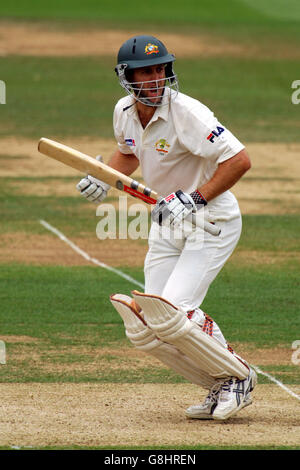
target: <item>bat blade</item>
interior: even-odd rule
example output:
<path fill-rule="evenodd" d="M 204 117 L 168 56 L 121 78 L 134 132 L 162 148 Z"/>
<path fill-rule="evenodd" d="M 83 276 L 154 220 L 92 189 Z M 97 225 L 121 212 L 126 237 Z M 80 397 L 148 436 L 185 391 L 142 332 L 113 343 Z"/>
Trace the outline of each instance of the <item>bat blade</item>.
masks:
<path fill-rule="evenodd" d="M 38 145 L 39 152 L 64 164 L 83 173 L 88 174 L 116 188 L 144 201 L 146 204 L 155 204 L 160 196 L 154 191 L 133 179 L 114 169 L 90 156 L 61 143 L 45 138 L 40 138 Z M 204 230 L 217 237 L 221 232 L 218 226 L 204 220 L 203 225 Z M 195 220 L 194 214 L 192 214 L 192 220 L 194 225 L 200 225 Z"/>
<path fill-rule="evenodd" d="M 128 193 L 133 196 L 141 199 L 148 204 L 155 204 L 158 198 L 158 194 L 154 191 L 140 183 L 90 156 L 61 143 L 45 138 L 41 138 L 38 144 L 38 148 L 39 152 L 79 171 L 83 173 L 88 174 L 120 190 Z"/>

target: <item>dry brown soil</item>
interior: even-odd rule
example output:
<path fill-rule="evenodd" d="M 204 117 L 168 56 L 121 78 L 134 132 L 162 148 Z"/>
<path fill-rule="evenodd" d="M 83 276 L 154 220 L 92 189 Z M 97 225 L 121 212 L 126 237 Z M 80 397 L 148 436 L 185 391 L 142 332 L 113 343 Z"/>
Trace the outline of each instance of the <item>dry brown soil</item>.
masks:
<path fill-rule="evenodd" d="M 116 57 L 121 44 L 134 35 L 147 34 L 158 36 L 172 53 L 176 54 L 176 58 L 215 57 L 251 57 L 264 59 L 271 58 L 289 58 L 296 59 L 300 57 L 298 45 L 290 42 L 285 44 L 283 36 L 279 42 L 276 37 L 266 38 L 258 44 L 249 41 L 242 43 L 209 32 L 194 34 L 182 34 L 165 32 L 161 30 L 155 31 L 124 30 L 106 29 L 93 27 L 68 29 L 67 34 L 65 29 L 51 23 L 24 22 L 0 21 L 0 56 L 16 55 L 29 56 L 110 56 Z"/>
<path fill-rule="evenodd" d="M 13 23 L 2 22 L 0 25 L 0 55 L 5 56 L 10 55 L 53 56 L 116 56 L 119 48 L 122 43 L 135 34 L 146 34 L 141 31 L 129 31 L 105 30 L 92 28 L 87 29 L 80 29 L 69 31 L 67 35 L 63 30 L 53 29 L 46 25 L 42 25 L 31 23 Z M 160 32 L 160 38 L 167 45 L 172 45 L 178 56 L 186 56 L 203 55 L 208 57 L 212 55 L 220 55 L 224 54 L 224 50 L 230 55 L 240 55 L 246 52 L 239 44 L 232 43 L 224 41 L 222 46 L 214 41 L 208 36 L 190 36 L 190 37 L 167 33 Z"/>
<path fill-rule="evenodd" d="M 257 387 L 253 404 L 240 412 L 236 417 L 224 422 L 189 420 L 184 416 L 184 409 L 196 400 L 203 397 L 203 392 L 195 392 L 195 388 L 189 384 L 172 385 L 142 384 L 43 384 L 0 384 L 2 408 L 0 439 L 1 445 L 20 446 L 74 446 L 145 446 L 150 449 L 154 446 L 165 446 L 222 445 L 258 446 L 276 445 L 299 445 L 300 433 L 300 417 L 296 410 L 297 404 L 293 398 L 287 395 L 283 396 L 282 391 L 274 385 L 261 385 Z"/>

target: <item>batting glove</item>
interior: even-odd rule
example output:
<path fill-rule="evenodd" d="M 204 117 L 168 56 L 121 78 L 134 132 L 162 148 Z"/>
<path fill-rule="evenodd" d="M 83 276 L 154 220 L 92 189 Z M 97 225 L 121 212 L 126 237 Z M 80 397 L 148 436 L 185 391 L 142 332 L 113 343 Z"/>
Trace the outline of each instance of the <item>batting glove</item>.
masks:
<path fill-rule="evenodd" d="M 98 204 L 103 201 L 106 197 L 108 192 L 111 187 L 110 185 L 88 174 L 85 178 L 81 179 L 79 183 L 77 184 L 76 188 L 81 194 L 83 196 L 88 200 Z M 102 161 L 102 157 L 100 156 L 95 157 L 98 161 Z"/>
<path fill-rule="evenodd" d="M 165 225 L 170 226 L 173 228 L 178 227 L 188 215 L 204 207 L 208 203 L 198 190 L 190 194 L 184 192 L 180 190 L 178 191 L 158 200 L 151 214 L 152 220 L 156 222 L 160 225 Z"/>

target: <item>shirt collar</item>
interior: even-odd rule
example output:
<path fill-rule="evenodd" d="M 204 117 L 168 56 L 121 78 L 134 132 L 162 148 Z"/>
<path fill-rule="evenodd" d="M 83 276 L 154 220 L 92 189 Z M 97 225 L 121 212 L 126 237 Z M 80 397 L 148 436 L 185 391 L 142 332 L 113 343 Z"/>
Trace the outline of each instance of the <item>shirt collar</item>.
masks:
<path fill-rule="evenodd" d="M 169 98 L 170 90 L 166 87 L 165 92 L 165 93 L 163 97 L 163 105 L 157 107 L 153 116 L 149 124 L 156 121 L 160 118 L 166 121 L 168 121 L 169 111 L 170 102 Z M 132 107 L 128 109 L 129 114 L 133 116 L 133 118 L 139 121 L 139 117 L 136 108 L 136 106 L 132 106 Z"/>

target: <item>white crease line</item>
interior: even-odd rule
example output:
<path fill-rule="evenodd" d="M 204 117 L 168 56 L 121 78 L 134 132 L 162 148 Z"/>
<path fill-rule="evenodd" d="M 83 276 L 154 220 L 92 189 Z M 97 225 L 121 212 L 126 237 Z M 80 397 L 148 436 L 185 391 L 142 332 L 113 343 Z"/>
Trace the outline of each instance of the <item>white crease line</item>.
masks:
<path fill-rule="evenodd" d="M 65 236 L 64 234 L 44 220 L 40 220 L 40 222 L 45 228 L 49 230 L 55 234 L 63 241 L 67 244 L 76 252 L 87 260 L 122 277 L 132 283 L 137 285 L 143 289 L 144 289 L 144 285 L 138 282 L 138 281 L 122 272 L 105 264 L 94 258 L 90 257 L 87 253 L 82 250 Z M 257 366 L 251 365 L 251 366 L 257 373 L 267 377 L 270 381 L 274 383 L 284 390 L 289 394 L 295 398 L 300 401 L 300 397 L 274 377 L 267 373 L 263 371 Z"/>
<path fill-rule="evenodd" d="M 144 290 L 144 285 L 139 282 L 135 279 L 119 270 L 111 267 L 101 262 L 95 258 L 89 256 L 86 252 L 81 249 L 64 235 L 64 234 L 44 220 L 40 220 L 40 224 L 50 231 L 56 235 L 63 241 L 68 245 L 77 253 L 87 260 L 94 264 L 114 273 L 132 283 L 138 286 Z"/>
<path fill-rule="evenodd" d="M 257 373 L 262 375 L 268 378 L 269 380 L 277 385 L 284 390 L 293 397 L 300 401 L 300 396 L 295 393 L 287 387 L 281 382 L 274 377 L 267 373 L 261 370 L 259 367 L 251 365 L 251 366 Z"/>

